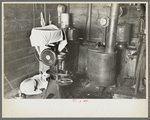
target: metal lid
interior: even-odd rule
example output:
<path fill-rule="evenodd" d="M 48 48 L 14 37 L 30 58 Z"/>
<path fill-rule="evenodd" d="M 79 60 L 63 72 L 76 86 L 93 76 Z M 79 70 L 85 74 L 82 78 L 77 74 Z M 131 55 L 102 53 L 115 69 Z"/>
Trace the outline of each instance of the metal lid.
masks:
<path fill-rule="evenodd" d="M 104 52 L 105 50 L 105 48 L 101 46 L 100 47 L 92 46 L 88 48 L 88 51 L 95 52 Z"/>

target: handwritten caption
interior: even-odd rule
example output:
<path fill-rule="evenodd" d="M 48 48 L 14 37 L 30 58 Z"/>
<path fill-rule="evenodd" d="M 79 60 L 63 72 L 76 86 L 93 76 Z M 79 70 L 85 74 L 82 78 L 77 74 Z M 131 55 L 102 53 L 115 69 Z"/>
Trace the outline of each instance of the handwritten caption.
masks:
<path fill-rule="evenodd" d="M 72 102 L 88 102 L 88 100 L 84 100 L 72 99 Z"/>

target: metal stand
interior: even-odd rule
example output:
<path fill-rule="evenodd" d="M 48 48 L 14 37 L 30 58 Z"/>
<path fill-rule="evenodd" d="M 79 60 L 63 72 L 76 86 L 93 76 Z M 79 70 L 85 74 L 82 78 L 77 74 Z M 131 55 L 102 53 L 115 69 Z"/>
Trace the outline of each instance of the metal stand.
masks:
<path fill-rule="evenodd" d="M 54 76 L 55 76 L 55 80 L 50 80 L 49 85 L 48 83 L 47 89 L 45 93 L 44 98 L 47 98 L 50 94 L 54 94 L 53 98 L 63 98 L 63 94 L 61 89 L 60 88 L 61 86 L 65 86 L 71 84 L 73 81 L 70 79 L 69 78 L 71 74 L 71 72 L 67 71 L 64 70 L 64 63 L 65 65 L 64 60 L 66 56 L 66 54 L 65 53 L 61 53 L 57 55 L 57 59 L 58 59 L 57 63 L 55 67 L 55 71 L 52 72 L 54 73 L 49 73 Z"/>

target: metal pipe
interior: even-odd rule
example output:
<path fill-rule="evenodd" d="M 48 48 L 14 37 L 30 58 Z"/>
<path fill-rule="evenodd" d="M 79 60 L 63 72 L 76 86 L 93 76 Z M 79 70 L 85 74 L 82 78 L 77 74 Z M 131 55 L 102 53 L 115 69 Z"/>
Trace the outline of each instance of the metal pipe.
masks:
<path fill-rule="evenodd" d="M 118 21 L 119 11 L 119 4 L 117 3 L 113 3 L 111 7 L 111 19 L 109 33 L 109 37 L 107 41 L 106 42 L 106 52 L 109 53 L 113 53 L 114 52 L 116 35 Z"/>
<path fill-rule="evenodd" d="M 90 32 L 91 20 L 91 16 L 92 4 L 90 3 L 88 7 L 88 11 L 87 24 L 86 29 L 87 33 L 86 36 L 87 40 L 90 40 Z"/>
<path fill-rule="evenodd" d="M 62 64 L 62 70 L 66 69 L 65 68 L 65 61 L 63 59 Z"/>

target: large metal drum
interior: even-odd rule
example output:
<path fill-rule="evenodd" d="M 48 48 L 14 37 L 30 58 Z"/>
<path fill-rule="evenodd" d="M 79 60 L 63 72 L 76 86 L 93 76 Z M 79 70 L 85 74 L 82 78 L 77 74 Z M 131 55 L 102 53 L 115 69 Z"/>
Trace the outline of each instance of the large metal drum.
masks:
<path fill-rule="evenodd" d="M 95 51 L 89 49 L 88 51 L 87 68 L 87 75 L 90 80 L 94 81 L 97 85 L 105 87 L 108 87 L 114 85 L 116 82 L 116 53 L 107 53 Z"/>
<path fill-rule="evenodd" d="M 86 72 L 87 64 L 88 49 L 90 49 L 94 51 L 104 52 L 104 48 L 103 47 L 99 47 L 97 48 L 95 44 L 96 43 L 87 43 L 86 45 L 84 42 L 82 46 L 81 44 L 79 48 L 79 52 L 78 67 L 78 71 L 82 72 Z"/>

